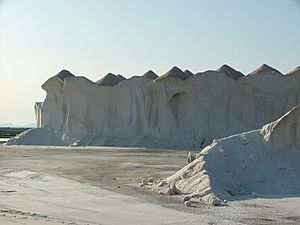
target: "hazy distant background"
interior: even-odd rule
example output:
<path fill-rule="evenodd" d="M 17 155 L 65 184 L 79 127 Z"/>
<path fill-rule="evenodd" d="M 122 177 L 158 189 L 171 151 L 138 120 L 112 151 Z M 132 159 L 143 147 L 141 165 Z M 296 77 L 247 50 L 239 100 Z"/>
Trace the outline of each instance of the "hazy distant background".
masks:
<path fill-rule="evenodd" d="M 193 72 L 215 69 L 226 63 L 246 74 L 250 72 L 261 64 L 266 63 L 286 73 L 300 64 L 300 2 L 296 0 L 250 0 L 246 1 L 230 0 L 106 0 L 0 0 L 0 123 L 28 124 L 34 122 L 34 115 L 33 106 L 35 101 L 42 101 L 45 97 L 45 93 L 40 87 L 44 81 L 64 68 L 69 70 L 76 75 L 84 75 L 94 81 L 109 72 L 118 73 L 128 77 L 135 74 L 142 74 L 151 68 L 158 74 L 162 74 L 175 65 L 183 69 L 189 69 Z"/>

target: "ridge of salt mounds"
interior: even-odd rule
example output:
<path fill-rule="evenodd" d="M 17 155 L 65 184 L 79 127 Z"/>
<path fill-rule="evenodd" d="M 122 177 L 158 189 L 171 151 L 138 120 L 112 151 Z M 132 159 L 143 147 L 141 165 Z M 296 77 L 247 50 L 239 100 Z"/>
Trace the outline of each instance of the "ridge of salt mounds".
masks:
<path fill-rule="evenodd" d="M 245 75 L 240 72 L 225 64 L 223 65 L 218 69 L 217 70 L 217 71 L 225 74 L 235 79 L 237 79 L 241 77 L 245 77 L 243 76 Z"/>
<path fill-rule="evenodd" d="M 150 187 L 164 194 L 181 194 L 186 195 L 185 199 L 193 198 L 197 198 L 214 205 L 218 205 L 222 204 L 222 200 L 232 200 L 241 198 L 243 196 L 247 198 L 261 195 L 288 194 L 300 194 L 300 188 L 300 104 L 282 117 L 271 123 L 266 125 L 261 129 L 235 135 L 214 141 L 211 145 L 202 150 L 196 157 L 196 159 L 173 175 Z"/>
<path fill-rule="evenodd" d="M 52 145 L 57 146 L 61 146 L 63 145 L 61 141 L 59 140 L 51 128 L 34 128 L 21 133 L 17 136 L 9 139 L 6 144 L 9 145 L 47 145 L 51 146 Z"/>
<path fill-rule="evenodd" d="M 97 84 L 103 86 L 114 86 L 118 84 L 122 79 L 123 81 L 123 79 L 111 73 L 108 73 L 107 75 L 95 82 Z"/>
<path fill-rule="evenodd" d="M 86 78 L 72 75 L 66 76 L 63 80 L 56 76 L 49 79 L 41 87 L 48 93 L 41 107 L 37 107 L 38 123 L 40 127 L 51 128 L 57 136 L 66 146 L 79 141 L 83 145 L 118 146 L 127 146 L 155 148 L 202 148 L 211 143 L 213 139 L 219 138 L 259 128 L 265 124 L 275 120 L 287 112 L 291 108 L 300 103 L 300 82 L 292 76 L 285 76 L 279 73 L 262 73 L 258 76 L 246 76 L 235 79 L 217 71 L 208 71 L 196 74 L 184 80 L 173 77 L 176 71 L 184 77 L 189 77 L 178 68 L 173 68 L 169 74 L 169 79 L 155 80 L 142 76 L 136 76 L 122 81 L 113 87 L 99 85 Z"/>

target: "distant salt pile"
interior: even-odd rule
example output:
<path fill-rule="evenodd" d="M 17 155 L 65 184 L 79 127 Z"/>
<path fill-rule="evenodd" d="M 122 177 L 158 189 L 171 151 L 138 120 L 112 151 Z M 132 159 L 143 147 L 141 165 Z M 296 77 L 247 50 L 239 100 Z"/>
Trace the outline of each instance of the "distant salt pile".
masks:
<path fill-rule="evenodd" d="M 263 194 L 300 194 L 300 104 L 282 117 L 274 122 L 264 125 L 262 129 L 236 135 L 214 141 L 210 146 L 208 146 L 197 155 L 195 160 L 173 175 L 165 179 L 158 184 L 149 187 L 158 191 L 164 194 L 182 194 L 187 196 L 186 199 L 195 198 L 200 199 L 214 205 L 220 205 L 225 200 L 237 199 L 240 195 L 256 197 Z"/>
<path fill-rule="evenodd" d="M 282 74 L 279 71 L 265 64 L 262 65 L 258 68 L 249 74 L 250 75 L 255 75 L 265 73 L 273 73 Z"/>
<path fill-rule="evenodd" d="M 218 71 L 227 75 L 235 79 L 236 79 L 240 78 L 244 76 L 241 72 L 237 71 L 229 66 L 225 64 L 221 66 L 217 71 Z"/>
<path fill-rule="evenodd" d="M 162 80 L 172 78 L 181 79 L 179 80 L 184 80 L 188 78 L 189 76 L 190 78 L 190 74 L 188 73 L 183 72 L 182 70 L 175 66 L 170 69 L 172 70 L 170 70 L 165 74 L 157 78 L 156 80 Z"/>
<path fill-rule="evenodd" d="M 68 77 L 74 77 L 74 75 L 70 72 L 67 70 L 62 70 L 62 71 L 55 75 L 54 77 L 56 77 L 63 81 Z"/>
<path fill-rule="evenodd" d="M 194 76 L 194 74 L 190 71 L 189 70 L 185 70 L 184 73 L 185 73 L 187 78 Z"/>
<path fill-rule="evenodd" d="M 24 132 L 15 137 L 8 140 L 6 144 L 9 145 L 40 145 L 59 146 L 63 145 L 61 141 L 57 138 L 54 132 L 49 128 L 34 128 L 36 129 L 31 129 Z"/>
<path fill-rule="evenodd" d="M 117 84 L 122 80 L 126 78 L 123 77 L 123 78 L 119 76 L 117 76 L 111 73 L 108 73 L 108 74 L 99 80 L 95 82 L 96 84 L 104 86 L 113 86 Z"/>
<path fill-rule="evenodd" d="M 133 76 L 127 79 L 120 75 L 109 74 L 95 82 L 81 76 L 75 76 L 66 69 L 47 80 L 41 87 L 48 93 L 45 100 L 36 104 L 35 108 L 38 127 L 45 128 L 50 128 L 60 141 L 67 146 L 77 142 L 83 145 L 140 147 L 157 148 L 190 148 L 199 149 L 208 145 L 215 139 L 251 130 L 258 129 L 263 125 L 275 120 L 300 103 L 300 74 L 297 69 L 286 76 L 277 70 L 264 64 L 247 76 L 225 64 L 217 70 L 211 70 L 194 74 L 187 70 L 183 71 L 175 66 L 159 77 L 151 70 L 140 76 Z"/>
<path fill-rule="evenodd" d="M 159 75 L 155 74 L 152 70 L 150 70 L 144 74 L 143 77 L 146 77 L 151 79 L 154 80 L 159 77 L 157 76 Z"/>

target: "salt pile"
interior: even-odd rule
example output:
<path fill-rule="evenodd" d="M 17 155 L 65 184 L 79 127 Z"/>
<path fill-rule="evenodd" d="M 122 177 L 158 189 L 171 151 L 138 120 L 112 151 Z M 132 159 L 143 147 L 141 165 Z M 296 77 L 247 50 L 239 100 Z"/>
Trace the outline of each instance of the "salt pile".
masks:
<path fill-rule="evenodd" d="M 236 79 L 240 78 L 244 76 L 241 72 L 237 71 L 229 66 L 227 65 L 223 65 L 216 71 L 218 71 L 227 75 L 235 79 Z"/>
<path fill-rule="evenodd" d="M 95 82 L 81 76 L 75 76 L 66 69 L 47 80 L 41 87 L 47 92 L 45 101 L 36 103 L 35 108 L 37 127 L 50 129 L 63 145 L 71 145 L 79 143 L 83 145 L 140 147 L 157 148 L 193 148 L 197 149 L 205 147 L 215 139 L 251 130 L 258 129 L 265 124 L 275 120 L 300 103 L 300 87 L 299 70 L 297 69 L 285 76 L 268 65 L 263 65 L 247 76 L 224 64 L 217 71 L 212 70 L 194 74 L 188 70 L 182 71 L 179 67 L 174 67 L 158 78 L 152 70 L 141 76 L 136 76 L 126 79 L 120 75 L 109 74 Z M 8 142 L 11 143 L 22 144 L 21 140 Z"/>
<path fill-rule="evenodd" d="M 117 76 L 111 73 L 108 73 L 108 74 L 99 80 L 95 82 L 96 84 L 104 86 L 113 86 L 119 83 L 120 81 L 126 79 L 123 76 L 119 75 Z"/>
<path fill-rule="evenodd" d="M 262 127 L 261 129 L 235 135 L 214 141 L 199 153 L 193 161 L 173 175 L 163 180 L 158 184 L 147 186 L 164 194 L 184 194 L 187 201 L 191 198 L 195 198 L 200 199 L 214 205 L 218 205 L 222 204 L 222 200 L 231 200 L 239 198 L 241 195 L 254 197 L 265 194 L 300 194 L 300 104 L 279 119 Z"/>
<path fill-rule="evenodd" d="M 159 75 L 155 74 L 152 70 L 150 70 L 144 74 L 143 77 L 147 77 L 154 80 L 159 77 L 157 76 Z"/>
<path fill-rule="evenodd" d="M 256 75 L 262 73 L 273 73 L 282 74 L 279 71 L 265 64 L 262 65 L 258 68 L 249 74 L 252 75 Z"/>
<path fill-rule="evenodd" d="M 16 137 L 10 139 L 5 143 L 8 145 L 52 145 L 59 146 L 63 145 L 62 143 L 57 137 L 54 132 L 54 131 L 49 128 L 34 128 L 36 129 L 31 129 L 24 132 L 20 134 Z"/>
<path fill-rule="evenodd" d="M 182 70 L 175 66 L 171 68 L 172 69 L 168 71 L 168 72 L 157 78 L 157 80 L 162 80 L 172 78 L 181 79 L 179 80 L 184 80 L 193 75 L 190 75 L 190 73 L 186 73 L 182 71 Z"/>

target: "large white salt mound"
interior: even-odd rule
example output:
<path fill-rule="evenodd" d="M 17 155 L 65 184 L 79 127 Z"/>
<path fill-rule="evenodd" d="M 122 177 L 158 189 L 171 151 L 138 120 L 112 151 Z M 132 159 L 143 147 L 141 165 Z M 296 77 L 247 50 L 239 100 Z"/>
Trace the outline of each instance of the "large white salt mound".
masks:
<path fill-rule="evenodd" d="M 62 144 L 61 142 L 56 136 L 52 129 L 48 128 L 35 128 L 26 131 L 15 137 L 8 140 L 6 144 L 9 145 L 50 145 L 61 146 Z"/>
<path fill-rule="evenodd" d="M 299 143 L 300 139 L 300 104 L 278 120 L 265 126 L 261 129 L 248 132 L 216 140 L 197 155 L 196 159 L 173 175 L 165 179 L 159 184 L 151 187 L 164 193 L 177 193 L 188 194 L 194 197 L 200 198 L 214 205 L 219 205 L 223 199 L 236 199 L 240 195 L 256 196 L 262 194 L 300 194 L 300 147 Z"/>
<path fill-rule="evenodd" d="M 217 71 L 209 71 L 193 74 L 175 67 L 168 72 L 156 79 L 157 75 L 150 71 L 142 76 L 136 76 L 126 79 L 110 74 L 95 83 L 84 77 L 76 76 L 67 71 L 63 71 L 46 81 L 41 87 L 47 92 L 45 100 L 41 103 L 37 103 L 35 108 L 38 127 L 51 128 L 57 136 L 66 146 L 78 141 L 83 145 L 130 146 L 156 148 L 191 148 L 198 149 L 207 146 L 213 140 L 256 129 L 279 118 L 300 102 L 300 84 L 299 73 L 285 76 L 265 64 L 257 71 L 255 76 L 242 76 L 239 72 L 228 66 L 224 65 Z"/>

